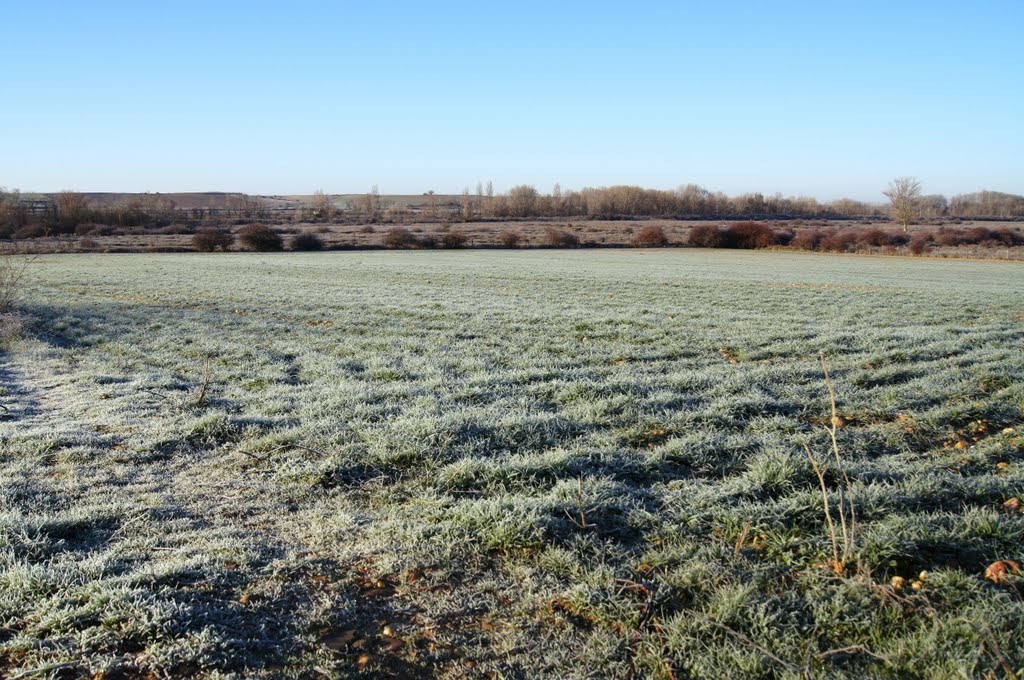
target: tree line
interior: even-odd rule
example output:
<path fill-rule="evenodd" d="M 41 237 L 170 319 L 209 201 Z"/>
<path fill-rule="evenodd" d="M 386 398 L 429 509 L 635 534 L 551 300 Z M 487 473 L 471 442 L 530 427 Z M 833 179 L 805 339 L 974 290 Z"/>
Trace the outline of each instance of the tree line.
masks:
<path fill-rule="evenodd" d="M 876 204 L 850 199 L 822 202 L 812 197 L 745 193 L 733 197 L 691 183 L 670 191 L 623 185 L 564 191 L 557 185 L 545 195 L 531 185 L 519 184 L 505 193 L 494 193 L 491 183 L 478 185 L 475 194 L 466 189 L 460 196 L 443 197 L 427 191 L 416 205 L 390 201 L 375 188 L 338 206 L 332 196 L 318 189 L 308 201 L 287 210 L 273 209 L 259 197 L 237 194 L 229 195 L 221 208 L 179 209 L 171 199 L 157 195 L 138 197 L 116 203 L 93 204 L 82 192 L 66 191 L 42 199 L 24 200 L 19 192 L 0 189 L 0 238 L 27 238 L 68 234 L 102 233 L 103 228 L 171 228 L 175 225 L 216 226 L 262 222 L 349 222 L 394 223 L 437 221 L 509 220 L 535 218 L 564 218 L 607 219 L 641 217 L 692 219 L 880 218 L 889 215 L 904 224 L 916 218 L 1016 219 L 1024 216 L 1024 196 L 992 191 L 959 194 L 947 199 L 941 195 L 922 195 L 919 182 L 911 178 L 897 178 L 885 192 L 890 204 Z"/>

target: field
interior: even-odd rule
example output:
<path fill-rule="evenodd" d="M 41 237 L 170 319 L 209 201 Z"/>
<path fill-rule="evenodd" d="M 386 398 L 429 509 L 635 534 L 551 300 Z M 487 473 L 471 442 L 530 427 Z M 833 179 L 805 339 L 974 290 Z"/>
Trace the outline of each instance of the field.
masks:
<path fill-rule="evenodd" d="M 37 259 L 23 307 L 36 321 L 0 357 L 0 674 L 11 677 L 631 677 L 1012 677 L 1024 673 L 1024 579 L 1012 573 L 1024 549 L 1024 268 L 1019 264 L 757 252 L 609 250 L 180 255 L 53 255 Z M 823 354 L 837 398 L 835 420 L 819 354 Z"/>

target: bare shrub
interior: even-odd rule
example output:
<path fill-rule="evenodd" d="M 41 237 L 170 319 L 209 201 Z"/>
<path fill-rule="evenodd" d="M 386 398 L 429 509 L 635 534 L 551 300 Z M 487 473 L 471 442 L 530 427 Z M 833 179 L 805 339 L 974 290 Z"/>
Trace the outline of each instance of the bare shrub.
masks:
<path fill-rule="evenodd" d="M 708 248 L 720 248 L 724 246 L 725 241 L 723 233 L 719 228 L 711 225 L 699 225 L 692 228 L 689 233 L 688 240 L 689 245 L 693 247 Z"/>
<path fill-rule="evenodd" d="M 29 255 L 20 254 L 16 251 L 5 251 L 0 254 L 0 314 L 9 314 L 14 304 L 22 290 L 27 269 L 32 260 Z"/>
<path fill-rule="evenodd" d="M 774 230 L 773 235 L 775 243 L 781 246 L 789 246 L 795 237 L 795 233 L 792 229 L 786 228 Z"/>
<path fill-rule="evenodd" d="M 234 237 L 228 232 L 213 228 L 205 228 L 199 230 L 193 235 L 192 242 L 193 247 L 198 251 L 203 252 L 213 252 L 218 249 L 225 251 L 233 244 Z"/>
<path fill-rule="evenodd" d="M 386 248 L 399 249 L 415 248 L 418 244 L 418 240 L 415 235 L 406 228 L 398 227 L 387 229 L 383 239 L 383 244 Z"/>
<path fill-rule="evenodd" d="M 797 232 L 790 243 L 790 246 L 796 249 L 813 251 L 818 249 L 821 243 L 826 236 L 820 229 L 805 229 Z"/>
<path fill-rule="evenodd" d="M 362 234 L 370 234 L 375 233 L 375 228 L 371 225 L 365 225 L 360 227 L 358 231 Z"/>
<path fill-rule="evenodd" d="M 301 233 L 292 237 L 290 241 L 290 249 L 294 251 L 318 251 L 324 249 L 324 242 L 320 237 L 313 233 Z"/>
<path fill-rule="evenodd" d="M 822 251 L 839 253 L 853 251 L 857 240 L 857 233 L 852 230 L 843 230 L 841 231 L 833 231 L 827 234 L 819 243 L 818 249 Z"/>
<path fill-rule="evenodd" d="M 17 239 L 28 239 L 41 238 L 46 236 L 46 228 L 40 224 L 33 224 L 31 225 L 26 225 L 19 228 L 14 232 L 14 237 Z"/>
<path fill-rule="evenodd" d="M 669 242 L 662 228 L 655 225 L 649 225 L 641 229 L 633 235 L 631 241 L 634 246 L 645 247 L 663 247 Z"/>
<path fill-rule="evenodd" d="M 890 241 L 889 234 L 881 229 L 874 227 L 862 231 L 857 234 L 856 239 L 857 244 L 861 246 L 879 247 L 889 245 Z"/>
<path fill-rule="evenodd" d="M 547 227 L 545 230 L 545 239 L 549 245 L 557 247 L 573 247 L 579 245 L 579 238 L 571 232 L 553 227 Z"/>
<path fill-rule="evenodd" d="M 498 234 L 498 241 L 500 245 L 506 248 L 514 248 L 518 246 L 522 239 L 522 235 L 517 231 L 506 230 Z"/>
<path fill-rule="evenodd" d="M 251 250 L 265 252 L 283 250 L 284 245 L 281 236 L 267 226 L 254 224 L 246 226 L 241 229 L 237 232 L 238 239 Z"/>
<path fill-rule="evenodd" d="M 458 231 L 448 231 L 443 235 L 442 240 L 443 247 L 451 249 L 463 248 L 468 240 L 465 234 Z"/>
<path fill-rule="evenodd" d="M 774 234 L 768 226 L 759 222 L 746 221 L 731 224 L 725 231 L 725 247 L 744 249 L 750 249 L 767 248 L 775 245 Z"/>
<path fill-rule="evenodd" d="M 931 250 L 930 246 L 932 239 L 932 234 L 928 233 L 919 233 L 912 237 L 909 244 L 909 249 L 912 254 L 916 256 L 927 254 Z"/>

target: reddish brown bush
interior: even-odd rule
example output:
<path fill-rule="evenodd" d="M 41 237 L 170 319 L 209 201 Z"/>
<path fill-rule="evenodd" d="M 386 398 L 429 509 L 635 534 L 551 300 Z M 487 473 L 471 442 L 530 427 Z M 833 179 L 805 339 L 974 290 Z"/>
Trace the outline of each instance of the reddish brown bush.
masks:
<path fill-rule="evenodd" d="M 557 247 L 573 247 L 579 245 L 579 240 L 577 236 L 571 232 L 553 227 L 547 227 L 545 230 L 545 239 L 549 245 Z"/>
<path fill-rule="evenodd" d="M 669 242 L 662 228 L 655 225 L 650 225 L 644 227 L 634 234 L 631 241 L 634 246 L 645 247 L 663 247 Z"/>
<path fill-rule="evenodd" d="M 790 228 L 775 230 L 773 234 L 775 243 L 782 246 L 786 246 L 790 245 L 796 235 Z"/>
<path fill-rule="evenodd" d="M 874 227 L 862 231 L 857 234 L 856 239 L 857 244 L 861 246 L 880 247 L 890 244 L 889 234 L 881 229 Z"/>
<path fill-rule="evenodd" d="M 294 251 L 318 251 L 324 249 L 324 242 L 320 237 L 313 233 L 301 233 L 292 237 L 290 241 L 290 248 Z"/>
<path fill-rule="evenodd" d="M 995 238 L 993 231 L 985 227 L 975 227 L 963 233 L 961 237 L 963 243 L 974 244 L 979 244 L 991 240 Z"/>
<path fill-rule="evenodd" d="M 498 234 L 498 241 L 504 248 L 514 248 L 518 246 L 522 238 L 521 234 L 516 231 L 504 231 Z"/>
<path fill-rule="evenodd" d="M 950 247 L 962 245 L 963 241 L 963 237 L 961 231 L 953 230 L 941 229 L 937 235 L 936 241 L 941 245 Z"/>
<path fill-rule="evenodd" d="M 820 229 L 805 229 L 796 233 L 789 245 L 796 249 L 813 251 L 818 249 L 825 235 Z"/>
<path fill-rule="evenodd" d="M 909 245 L 909 249 L 912 254 L 917 256 L 927 254 L 930 250 L 930 246 L 933 236 L 929 233 L 920 233 L 914 235 L 911 239 Z"/>
<path fill-rule="evenodd" d="M 762 223 L 749 221 L 730 224 L 725 231 L 725 247 L 744 249 L 752 249 L 772 247 L 775 243 L 774 234 L 768 226 Z"/>
<path fill-rule="evenodd" d="M 845 230 L 841 231 L 834 231 L 828 234 L 818 243 L 818 250 L 829 252 L 849 252 L 854 250 L 857 238 L 857 233 L 852 230 Z"/>
<path fill-rule="evenodd" d="M 688 240 L 689 245 L 693 247 L 712 248 L 720 248 L 724 246 L 725 239 L 721 230 L 715 226 L 709 225 L 699 225 L 692 228 L 689 233 Z"/>
<path fill-rule="evenodd" d="M 226 251 L 233 242 L 234 238 L 230 233 L 212 228 L 205 228 L 198 231 L 193 235 L 192 242 L 194 248 L 201 252 L 212 252 L 218 249 Z"/>
<path fill-rule="evenodd" d="M 237 233 L 238 239 L 251 250 L 263 252 L 276 251 L 281 251 L 284 247 L 284 243 L 280 235 L 270 228 L 264 225 L 258 225 L 254 224 L 243 227 Z"/>

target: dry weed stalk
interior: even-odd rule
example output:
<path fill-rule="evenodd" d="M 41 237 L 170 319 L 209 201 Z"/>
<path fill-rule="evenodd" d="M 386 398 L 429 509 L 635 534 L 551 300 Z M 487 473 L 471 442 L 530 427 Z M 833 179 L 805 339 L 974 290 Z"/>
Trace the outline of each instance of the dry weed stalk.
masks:
<path fill-rule="evenodd" d="M 583 501 L 582 475 L 578 479 L 578 486 L 576 496 L 576 501 L 579 520 L 575 519 L 567 510 L 565 513 L 571 523 L 581 529 L 587 530 L 595 528 L 595 524 L 587 522 Z"/>
<path fill-rule="evenodd" d="M 195 403 L 196 406 L 202 406 L 205 400 L 210 381 L 209 374 L 209 355 L 207 354 L 205 358 L 203 381 L 198 392 Z"/>
<path fill-rule="evenodd" d="M 831 407 L 831 416 L 829 424 L 826 428 L 830 436 L 834 461 L 840 475 L 838 511 L 840 528 L 838 534 L 833 520 L 830 502 L 824 476 L 825 471 L 815 458 L 808 446 L 804 447 L 819 482 L 823 501 L 823 508 L 832 546 L 832 571 L 838 575 L 843 575 L 854 551 L 856 528 L 856 511 L 851 489 L 851 483 L 843 464 L 837 440 L 837 430 L 843 422 L 837 411 L 835 394 L 823 354 L 819 356 L 829 394 Z"/>

